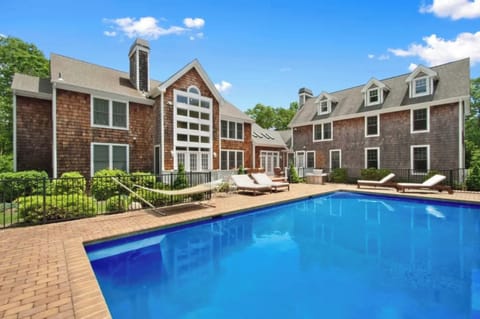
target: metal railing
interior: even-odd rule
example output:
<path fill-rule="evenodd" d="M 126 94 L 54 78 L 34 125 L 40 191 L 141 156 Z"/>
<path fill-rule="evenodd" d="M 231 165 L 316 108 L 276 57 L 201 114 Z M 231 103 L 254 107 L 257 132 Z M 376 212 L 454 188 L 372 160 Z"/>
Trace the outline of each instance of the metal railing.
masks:
<path fill-rule="evenodd" d="M 62 178 L 12 179 L 0 180 L 0 228 L 4 228 L 18 225 L 30 225 L 61 221 L 141 209 L 150 207 L 145 201 L 156 207 L 162 207 L 209 199 L 211 196 L 211 192 L 183 195 L 171 195 L 154 192 L 149 189 L 168 190 L 176 190 L 190 187 L 212 181 L 212 172 L 188 172 L 184 174 L 173 172 L 160 175 L 140 174 L 123 175 L 115 177 L 130 190 L 128 190 L 117 183 L 110 177 L 74 178 Z"/>

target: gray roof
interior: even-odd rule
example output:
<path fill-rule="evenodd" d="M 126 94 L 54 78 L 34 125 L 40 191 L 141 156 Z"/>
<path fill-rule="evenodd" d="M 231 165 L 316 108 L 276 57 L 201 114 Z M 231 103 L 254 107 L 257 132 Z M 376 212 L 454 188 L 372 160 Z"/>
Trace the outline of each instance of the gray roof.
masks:
<path fill-rule="evenodd" d="M 451 98 L 459 98 L 469 96 L 470 84 L 470 69 L 469 60 L 468 58 L 429 68 L 437 72 L 438 77 L 435 82 L 433 95 L 414 98 L 409 98 L 408 85 L 405 80 L 411 73 L 381 80 L 389 89 L 384 99 L 383 104 L 373 106 L 365 107 L 363 96 L 361 91 L 367 82 L 362 85 L 347 89 L 329 93 L 339 101 L 333 104 L 331 114 L 321 115 L 317 115 L 317 107 L 314 101 L 319 97 L 314 97 L 307 100 L 304 105 L 296 114 L 289 125 L 290 127 L 307 124 L 317 120 L 358 115 L 359 117 L 363 113 L 376 110 L 394 111 L 402 107 L 414 104 L 428 102 L 433 102 Z"/>
<path fill-rule="evenodd" d="M 258 124 L 254 123 L 252 125 L 252 140 L 255 145 L 259 146 L 259 145 L 263 146 L 276 147 L 287 148 L 283 139 L 279 132 L 262 128 Z"/>
<path fill-rule="evenodd" d="M 221 102 L 220 109 L 220 116 L 221 118 L 225 118 L 225 117 L 237 119 L 242 120 L 245 122 L 251 123 L 255 122 L 251 118 L 231 103 L 223 99 L 223 102 Z"/>
<path fill-rule="evenodd" d="M 13 78 L 11 86 L 12 90 L 15 90 L 18 95 L 32 96 L 36 96 L 42 98 L 51 99 L 52 89 L 52 85 L 49 78 L 41 78 L 33 76 L 22 74 L 16 73 Z"/>
<path fill-rule="evenodd" d="M 292 133 L 291 129 L 286 129 L 288 130 L 283 130 L 275 131 L 280 134 L 280 135 L 287 147 L 288 148 L 292 147 L 291 146 L 291 143 Z"/>
<path fill-rule="evenodd" d="M 116 70 L 82 61 L 56 54 L 51 54 L 50 60 L 52 81 L 57 81 L 64 84 L 95 90 L 122 95 L 124 96 L 149 100 L 131 84 L 129 77 L 129 73 Z M 150 89 L 160 85 L 160 81 L 150 80 Z M 59 81 L 60 76 L 62 80 Z"/>

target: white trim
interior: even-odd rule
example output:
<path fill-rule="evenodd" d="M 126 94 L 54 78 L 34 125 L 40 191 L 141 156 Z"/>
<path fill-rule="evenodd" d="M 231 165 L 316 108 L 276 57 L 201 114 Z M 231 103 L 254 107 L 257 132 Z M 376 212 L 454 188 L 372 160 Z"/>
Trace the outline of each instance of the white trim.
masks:
<path fill-rule="evenodd" d="M 389 107 L 385 109 L 375 110 L 364 112 L 360 115 L 357 113 L 348 114 L 334 117 L 330 117 L 328 120 L 333 122 L 334 121 L 353 119 L 366 116 L 370 116 L 380 114 L 385 114 L 411 110 L 412 109 L 431 107 L 440 106 L 452 103 L 457 103 L 459 99 L 465 100 L 469 100 L 471 96 L 460 96 L 458 97 L 450 98 L 437 101 L 432 101 L 412 104 L 405 106 L 401 106 Z M 325 120 L 323 119 L 319 120 L 302 122 L 291 126 L 290 128 L 300 127 L 320 123 Z"/>
<path fill-rule="evenodd" d="M 381 104 L 383 102 L 381 97 L 382 93 L 382 89 L 378 87 L 376 87 L 374 88 L 368 89 L 365 94 L 365 106 L 369 106 Z M 375 91 L 377 92 L 377 101 L 372 102 L 370 101 L 371 95 L 370 97 L 370 92 L 372 92 Z"/>
<path fill-rule="evenodd" d="M 221 167 L 222 159 L 222 152 L 227 152 L 227 159 L 226 157 L 227 162 L 227 166 L 226 170 L 231 170 L 231 168 L 229 168 L 229 157 L 231 152 L 235 153 L 235 163 L 237 166 L 237 154 L 238 152 L 242 153 L 242 161 L 241 165 L 244 169 L 245 167 L 245 152 L 244 150 L 230 149 L 221 149 L 220 152 L 219 157 L 220 161 L 219 166 L 219 170 L 225 170 Z M 240 168 L 239 166 L 232 169 L 236 169 Z"/>
<path fill-rule="evenodd" d="M 377 115 L 367 116 L 364 117 L 364 123 L 365 137 L 376 137 L 380 136 L 380 116 L 378 113 Z M 368 135 L 368 118 L 370 118 L 371 117 L 376 117 L 377 119 L 377 134 Z"/>
<path fill-rule="evenodd" d="M 126 147 L 126 170 L 127 174 L 129 171 L 129 167 L 130 163 L 129 161 L 130 153 L 129 155 L 130 146 L 129 144 L 111 143 L 110 143 L 91 142 L 90 155 L 91 176 L 94 176 L 94 154 L 93 150 L 95 145 L 98 145 L 109 146 L 109 151 L 108 155 L 109 159 L 109 169 L 113 169 L 113 161 L 112 150 L 113 146 L 119 146 Z"/>
<path fill-rule="evenodd" d="M 52 84 L 56 84 L 58 89 L 62 89 L 91 95 L 108 97 L 110 99 L 115 99 L 124 100 L 141 104 L 146 105 L 152 106 L 155 102 L 154 100 L 145 97 L 141 97 L 141 93 L 138 93 L 138 97 L 118 93 L 103 91 L 85 87 L 69 84 L 62 81 L 52 81 Z"/>
<path fill-rule="evenodd" d="M 329 150 L 329 170 L 332 170 L 332 152 L 339 152 L 339 168 L 342 168 L 342 153 L 341 149 L 333 149 Z"/>
<path fill-rule="evenodd" d="M 366 147 L 364 150 L 364 168 L 366 169 L 370 168 L 368 166 L 368 157 L 367 155 L 369 150 L 376 150 L 377 152 L 377 169 L 379 169 L 381 168 L 380 159 L 380 147 Z"/>
<path fill-rule="evenodd" d="M 300 151 L 295 151 L 294 154 L 294 162 L 296 168 L 301 167 L 305 168 L 306 166 L 306 151 L 302 151 L 304 150 Z M 299 155 L 303 155 L 303 159 L 304 165 L 302 166 L 299 165 L 298 160 L 297 160 Z"/>
<path fill-rule="evenodd" d="M 410 97 L 413 98 L 431 95 L 433 92 L 433 79 L 427 76 L 423 76 L 418 78 L 413 79 L 410 83 Z M 425 92 L 417 93 L 416 90 L 416 82 L 421 80 L 425 80 L 426 91 Z"/>
<path fill-rule="evenodd" d="M 314 143 L 318 142 L 331 141 L 333 140 L 333 122 L 331 121 L 326 121 L 328 122 L 317 123 L 312 125 L 312 139 Z M 331 137 L 327 139 L 324 138 L 324 127 L 326 124 L 330 124 L 330 133 Z M 317 126 L 320 125 L 321 127 L 321 139 L 315 139 L 315 127 Z"/>
<path fill-rule="evenodd" d="M 17 101 L 15 92 L 13 92 L 13 106 L 12 104 L 13 111 L 12 109 L 13 115 L 13 171 L 16 172 L 17 170 Z"/>
<path fill-rule="evenodd" d="M 433 71 L 433 70 L 422 65 L 420 65 L 414 70 L 413 70 L 411 74 L 406 78 L 405 82 L 408 83 L 415 79 L 417 75 L 421 72 L 425 74 L 429 77 L 436 77 L 438 76 L 437 72 Z"/>
<path fill-rule="evenodd" d="M 12 90 L 12 94 L 15 95 L 26 97 L 35 98 L 45 100 L 52 100 L 52 94 L 48 93 L 38 92 L 27 91 L 16 89 L 14 90 Z"/>
<path fill-rule="evenodd" d="M 428 107 L 415 107 L 417 108 L 412 108 L 410 111 L 410 133 L 413 134 L 422 133 L 426 133 L 430 132 L 430 108 Z M 414 131 L 414 112 L 418 110 L 422 110 L 425 109 L 427 110 L 427 117 L 426 122 L 427 120 L 426 126 L 426 130 L 420 130 Z"/>
<path fill-rule="evenodd" d="M 465 167 L 464 146 L 463 140 L 464 132 L 464 105 L 463 101 L 459 100 L 458 105 L 459 110 L 458 111 L 458 142 L 458 167 L 463 168 Z"/>
<path fill-rule="evenodd" d="M 244 122 L 238 121 L 229 120 L 221 119 L 220 122 L 220 139 L 235 141 L 244 141 L 245 139 L 245 127 Z M 222 121 L 226 121 L 227 123 L 227 134 L 228 136 L 230 131 L 229 128 L 230 124 L 228 123 L 235 123 L 235 136 L 237 136 L 237 124 L 241 124 L 242 126 L 242 139 L 233 138 L 227 137 L 223 137 L 222 134 Z"/>
<path fill-rule="evenodd" d="M 52 140 L 52 167 L 53 173 L 52 171 L 53 178 L 57 178 L 58 174 L 57 169 L 58 171 L 57 162 L 57 126 L 56 128 L 57 122 L 56 110 L 57 98 L 57 94 L 56 90 L 57 90 L 56 84 L 54 81 L 52 84 Z"/>
<path fill-rule="evenodd" d="M 425 144 L 423 145 L 411 145 L 410 148 L 410 166 L 413 175 L 424 175 L 428 173 L 429 170 L 430 172 L 430 146 L 429 144 Z M 414 149 L 417 148 L 426 148 L 427 150 L 427 172 L 415 172 L 414 167 Z"/>
<path fill-rule="evenodd" d="M 316 151 L 314 150 L 310 150 L 312 151 L 306 151 L 305 163 L 307 168 L 311 168 L 308 166 L 308 155 L 309 153 L 313 153 L 313 166 L 312 168 L 315 168 L 316 164 Z"/>
<path fill-rule="evenodd" d="M 163 173 L 165 165 L 165 139 L 164 118 L 164 92 L 161 92 L 160 103 L 160 118 L 161 124 L 161 139 L 160 143 L 161 147 L 161 156 L 160 169 L 160 173 Z"/>
<path fill-rule="evenodd" d="M 90 107 L 91 123 L 91 127 L 99 128 L 103 128 L 119 130 L 129 130 L 129 103 L 128 101 L 116 100 L 107 98 L 102 96 L 98 96 L 90 95 Z M 104 125 L 94 124 L 94 101 L 95 97 L 97 99 L 107 100 L 108 102 L 108 114 L 109 120 L 108 118 L 109 123 L 108 125 Z M 122 103 L 126 105 L 126 127 L 113 126 L 113 102 L 115 102 Z"/>

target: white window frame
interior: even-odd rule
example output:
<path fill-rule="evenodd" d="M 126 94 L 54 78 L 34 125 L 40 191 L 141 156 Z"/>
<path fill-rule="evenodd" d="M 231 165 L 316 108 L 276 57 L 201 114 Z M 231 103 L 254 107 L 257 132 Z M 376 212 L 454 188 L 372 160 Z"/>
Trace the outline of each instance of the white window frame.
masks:
<path fill-rule="evenodd" d="M 331 101 L 328 99 L 323 99 L 325 100 L 320 100 L 318 106 L 318 113 L 319 115 L 328 114 L 331 112 Z M 326 111 L 322 111 L 322 104 L 325 103 L 326 103 L 326 107 L 327 105 Z"/>
<path fill-rule="evenodd" d="M 410 167 L 413 175 L 426 175 L 430 170 L 430 161 L 431 157 L 430 156 L 430 146 L 429 144 L 426 144 L 422 145 L 411 145 L 410 148 Z M 417 148 L 426 148 L 427 150 L 427 167 L 426 172 L 416 172 L 414 166 L 414 149 L 416 149 Z"/>
<path fill-rule="evenodd" d="M 305 168 L 306 162 L 306 152 L 304 151 L 296 151 L 295 154 L 295 167 L 300 168 L 298 167 L 302 167 Z M 300 166 L 299 156 L 303 156 L 303 166 Z"/>
<path fill-rule="evenodd" d="M 221 119 L 220 122 L 220 138 L 225 140 L 244 141 L 245 139 L 245 127 L 244 122 L 237 121 L 225 119 Z M 223 121 L 227 122 L 227 135 L 229 135 L 230 129 L 229 131 L 229 127 L 233 122 L 235 125 L 235 137 L 233 138 L 229 137 L 231 136 L 225 137 L 223 137 L 222 134 L 222 123 Z M 237 127 L 238 129 L 238 124 L 241 124 L 242 126 L 242 139 L 239 139 L 237 138 L 238 134 Z"/>
<path fill-rule="evenodd" d="M 333 122 L 325 122 L 321 123 L 317 123 L 312 125 L 312 138 L 313 142 L 319 142 L 328 141 L 332 141 L 333 139 Z M 324 136 L 324 127 L 326 124 L 330 124 L 331 130 L 330 129 L 331 136 L 329 139 L 325 139 Z M 315 127 L 318 125 L 322 126 L 321 127 L 321 139 L 316 139 L 315 136 Z"/>
<path fill-rule="evenodd" d="M 316 152 L 314 151 L 306 151 L 305 160 L 306 168 L 315 168 L 316 160 Z M 308 166 L 308 155 L 313 153 L 313 165 L 312 167 Z"/>
<path fill-rule="evenodd" d="M 412 108 L 410 111 L 410 132 L 411 134 L 422 133 L 428 133 L 430 130 L 430 107 L 421 107 L 419 108 Z M 414 128 L 414 112 L 422 109 L 426 109 L 427 111 L 427 116 L 426 123 L 427 121 L 426 130 L 419 130 L 415 131 Z"/>
<path fill-rule="evenodd" d="M 112 153 L 113 146 L 119 146 L 126 147 L 126 161 L 127 159 L 126 168 L 126 172 L 129 173 L 129 164 L 130 166 L 129 159 L 129 144 L 109 143 L 101 143 L 93 142 L 92 144 L 91 142 L 90 153 L 91 157 L 90 161 L 91 171 L 91 176 L 94 176 L 94 146 L 97 145 L 104 146 L 108 146 L 109 148 L 109 155 L 108 153 L 109 159 L 109 167 L 107 168 L 112 169 L 113 167 L 113 156 L 112 158 L 113 151 Z"/>
<path fill-rule="evenodd" d="M 381 99 L 381 94 L 382 90 L 378 87 L 375 87 L 375 88 L 368 89 L 366 92 L 366 106 L 378 105 L 379 104 L 382 102 Z M 374 92 L 372 91 L 377 91 L 377 101 L 373 102 L 370 99 L 370 92 Z"/>
<path fill-rule="evenodd" d="M 376 137 L 380 136 L 380 117 L 378 113 L 377 115 L 367 116 L 366 115 L 364 121 L 365 123 L 365 137 Z M 369 135 L 368 132 L 368 118 L 372 118 L 370 117 L 376 117 L 377 119 L 377 132 L 378 133 Z"/>
<path fill-rule="evenodd" d="M 339 154 L 339 168 L 342 168 L 342 153 L 341 149 L 333 149 L 329 150 L 329 169 L 332 170 L 332 153 L 334 152 L 338 152 Z"/>
<path fill-rule="evenodd" d="M 410 81 L 409 90 L 409 94 L 410 98 L 414 98 L 419 97 L 431 95 L 433 92 L 433 82 L 434 78 L 433 76 L 425 75 L 427 76 L 423 76 L 415 78 Z M 425 79 L 426 85 L 426 92 L 418 93 L 416 91 L 416 82 Z"/>
<path fill-rule="evenodd" d="M 227 170 L 237 169 L 241 167 L 245 167 L 245 154 L 244 150 L 225 149 L 221 149 L 220 154 L 220 160 L 219 162 L 220 170 L 226 170 L 221 167 L 222 163 L 223 155 L 222 153 L 224 152 L 228 153 L 225 155 L 227 156 L 226 160 L 227 164 Z M 237 161 L 238 157 L 237 158 L 237 153 L 242 153 L 242 163 L 238 166 L 234 168 L 229 168 L 229 162 L 230 154 L 231 152 L 235 153 L 235 161 L 236 165 L 238 165 Z"/>
<path fill-rule="evenodd" d="M 91 127 L 105 128 L 121 130 L 129 130 L 129 102 L 127 101 L 122 100 L 118 99 L 114 99 L 103 96 L 91 95 L 90 99 L 91 121 Z M 94 124 L 94 100 L 95 98 L 105 100 L 109 101 L 108 102 L 109 107 L 108 110 L 108 118 L 109 124 L 107 125 Z M 126 127 L 113 126 L 113 102 L 115 102 L 122 103 L 126 105 Z"/>
<path fill-rule="evenodd" d="M 379 169 L 381 168 L 380 157 L 380 148 L 378 147 L 367 147 L 369 148 L 365 148 L 364 153 L 364 168 L 366 169 L 370 168 L 368 166 L 368 151 L 371 150 L 376 150 L 377 152 L 377 169 Z"/>

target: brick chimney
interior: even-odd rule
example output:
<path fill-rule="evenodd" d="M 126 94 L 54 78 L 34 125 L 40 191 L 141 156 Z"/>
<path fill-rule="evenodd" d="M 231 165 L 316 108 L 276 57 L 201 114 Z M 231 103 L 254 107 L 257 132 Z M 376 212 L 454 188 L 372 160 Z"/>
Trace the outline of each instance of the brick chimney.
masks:
<path fill-rule="evenodd" d="M 299 108 L 303 107 L 303 106 L 307 100 L 308 99 L 314 96 L 311 90 L 307 88 L 303 87 L 304 88 L 300 88 L 298 93 L 299 95 Z"/>
<path fill-rule="evenodd" d="M 149 85 L 149 58 L 150 48 L 148 42 L 145 40 L 137 38 L 130 48 L 129 54 L 130 70 L 130 80 L 134 87 L 139 91 L 148 92 L 150 88 Z"/>

